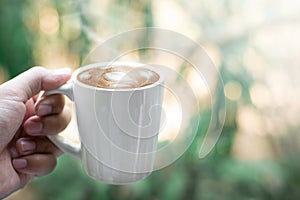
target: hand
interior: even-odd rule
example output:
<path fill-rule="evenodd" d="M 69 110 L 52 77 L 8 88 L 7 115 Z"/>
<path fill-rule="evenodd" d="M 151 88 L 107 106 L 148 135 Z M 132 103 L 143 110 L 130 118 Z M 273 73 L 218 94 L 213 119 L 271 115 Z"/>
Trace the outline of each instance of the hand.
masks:
<path fill-rule="evenodd" d="M 52 171 L 56 164 L 56 157 L 61 153 L 45 136 L 49 134 L 57 134 L 66 127 L 70 120 L 70 113 L 68 109 L 64 104 L 64 99 L 62 95 L 53 95 L 45 97 L 36 103 L 38 93 L 43 90 L 47 91 L 59 87 L 69 79 L 71 74 L 70 70 L 60 70 L 52 71 L 39 67 L 34 67 L 0 86 L 0 182 L 0 199 L 5 196 L 22 187 L 35 176 L 40 176 L 48 173 Z"/>

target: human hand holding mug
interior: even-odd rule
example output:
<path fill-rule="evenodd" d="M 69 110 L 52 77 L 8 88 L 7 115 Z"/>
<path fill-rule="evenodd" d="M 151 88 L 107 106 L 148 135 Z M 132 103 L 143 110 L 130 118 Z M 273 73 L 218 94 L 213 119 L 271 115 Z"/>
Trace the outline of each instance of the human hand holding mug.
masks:
<path fill-rule="evenodd" d="M 50 136 L 50 138 L 59 148 L 81 160 L 88 175 L 95 179 L 111 184 L 126 184 L 140 180 L 148 176 L 153 171 L 154 160 L 160 124 L 163 90 L 163 77 L 161 72 L 155 68 L 144 64 L 129 62 L 114 62 L 110 63 L 97 63 L 81 67 L 74 72 L 72 76 L 72 82 L 68 83 L 57 89 L 46 92 L 45 95 L 61 93 L 66 95 L 74 102 L 78 129 L 81 143 L 77 145 L 61 136 Z"/>

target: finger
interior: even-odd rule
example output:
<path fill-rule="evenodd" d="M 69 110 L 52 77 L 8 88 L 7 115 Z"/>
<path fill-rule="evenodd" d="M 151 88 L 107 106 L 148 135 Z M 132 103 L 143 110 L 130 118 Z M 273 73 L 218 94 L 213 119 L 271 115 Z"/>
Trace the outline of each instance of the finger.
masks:
<path fill-rule="evenodd" d="M 34 102 L 38 102 L 37 101 L 40 95 L 40 93 L 37 94 L 32 97 L 32 98 Z"/>
<path fill-rule="evenodd" d="M 67 126 L 71 119 L 71 113 L 69 108 L 65 107 L 63 111 L 59 114 L 55 115 L 44 116 L 46 117 L 33 116 L 26 120 L 24 123 L 23 127 L 27 134 L 33 136 L 40 136 L 53 135 L 58 133 L 64 130 Z"/>
<path fill-rule="evenodd" d="M 11 80 L 6 82 L 1 86 L 3 90 L 0 92 L 3 94 L 14 100 L 19 101 L 26 103 L 28 99 L 34 96 L 42 90 L 49 90 L 54 89 L 60 86 L 66 82 L 70 78 L 71 74 L 71 69 L 65 68 L 58 70 L 51 71 L 41 67 L 33 67 Z"/>
<path fill-rule="evenodd" d="M 41 176 L 50 173 L 55 168 L 56 164 L 56 159 L 55 155 L 51 154 L 35 154 L 31 155 L 25 156 L 19 158 L 13 159 L 12 163 L 15 169 L 20 173 L 32 175 L 37 176 Z"/>
<path fill-rule="evenodd" d="M 32 98 L 28 100 L 25 105 L 26 105 L 26 112 L 24 117 L 24 121 L 30 117 L 31 116 L 35 115 L 34 104 L 34 102 Z"/>
<path fill-rule="evenodd" d="M 57 157 L 61 155 L 62 153 L 62 151 L 55 146 L 48 138 L 44 137 L 24 137 L 22 138 L 21 138 L 16 141 L 16 149 L 19 155 L 23 156 L 32 154 L 41 153 L 51 153 L 55 155 Z"/>
<path fill-rule="evenodd" d="M 65 100 L 64 96 L 59 94 L 57 94 L 53 95 L 47 96 L 41 99 L 35 106 L 35 111 L 38 116 L 45 116 L 51 114 L 56 114 L 61 113 L 63 109 L 65 104 Z"/>

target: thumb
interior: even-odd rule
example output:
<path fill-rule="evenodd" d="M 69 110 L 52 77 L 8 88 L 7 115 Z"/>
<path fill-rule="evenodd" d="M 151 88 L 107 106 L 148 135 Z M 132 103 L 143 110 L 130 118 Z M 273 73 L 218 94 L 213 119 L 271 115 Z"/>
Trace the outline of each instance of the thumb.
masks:
<path fill-rule="evenodd" d="M 1 93 L 8 98 L 18 101 L 25 102 L 32 97 L 38 93 L 42 90 L 49 90 L 54 89 L 60 86 L 69 80 L 71 76 L 71 70 L 68 68 L 64 68 L 57 70 L 48 70 L 44 68 L 40 67 L 34 67 L 26 71 L 9 81 L 1 85 Z"/>

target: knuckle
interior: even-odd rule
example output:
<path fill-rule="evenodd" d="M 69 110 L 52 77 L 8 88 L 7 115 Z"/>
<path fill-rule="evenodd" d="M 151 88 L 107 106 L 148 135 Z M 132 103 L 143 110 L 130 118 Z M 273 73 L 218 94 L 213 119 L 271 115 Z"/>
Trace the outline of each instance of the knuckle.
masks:
<path fill-rule="evenodd" d="M 59 112 L 60 111 L 64 108 L 65 103 L 64 98 L 61 94 L 55 94 L 57 95 L 53 96 L 53 105 L 54 103 L 56 110 L 57 108 Z"/>
<path fill-rule="evenodd" d="M 43 73 L 45 70 L 46 69 L 40 66 L 35 66 L 29 69 L 30 70 L 34 72 Z"/>
<path fill-rule="evenodd" d="M 40 163 L 40 165 L 39 169 L 36 169 L 37 173 L 37 176 L 40 176 L 45 175 L 51 173 L 54 169 L 57 163 L 56 157 L 52 154 L 46 154 L 48 155 L 43 154 L 43 155 L 36 156 L 36 162 Z"/>
<path fill-rule="evenodd" d="M 58 133 L 64 130 L 68 125 L 71 120 L 71 116 L 69 112 L 64 111 L 64 112 L 60 114 L 57 120 L 57 133 Z"/>
<path fill-rule="evenodd" d="M 55 147 L 53 145 L 46 137 L 42 139 L 39 142 L 39 152 L 44 153 L 51 153 L 53 152 Z"/>
<path fill-rule="evenodd" d="M 65 103 L 64 98 L 61 94 L 55 94 L 47 96 L 42 99 L 41 100 L 38 104 L 37 107 L 41 106 L 42 105 L 54 106 L 53 107 L 53 113 L 58 113 L 62 111 L 64 107 Z"/>
<path fill-rule="evenodd" d="M 46 174 L 52 172 L 54 170 L 57 163 L 57 161 L 55 155 L 51 154 L 49 154 L 47 159 L 48 159 L 48 162 L 46 167 L 47 169 L 45 171 Z"/>
<path fill-rule="evenodd" d="M 48 141 L 45 146 L 45 151 L 49 153 L 53 153 L 55 150 L 55 148 L 52 143 Z"/>
<path fill-rule="evenodd" d="M 70 122 L 71 120 L 71 115 L 70 114 L 66 112 L 65 115 L 64 113 L 62 118 L 64 119 L 60 121 L 62 121 L 62 127 L 61 125 L 62 129 L 61 131 L 65 129 Z"/>

